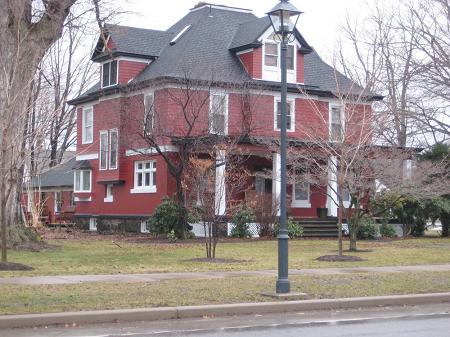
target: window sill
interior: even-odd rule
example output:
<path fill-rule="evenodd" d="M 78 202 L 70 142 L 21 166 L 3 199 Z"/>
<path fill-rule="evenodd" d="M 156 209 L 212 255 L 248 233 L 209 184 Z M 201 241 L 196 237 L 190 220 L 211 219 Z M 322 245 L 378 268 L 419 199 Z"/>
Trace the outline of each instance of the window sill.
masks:
<path fill-rule="evenodd" d="M 287 129 L 286 132 L 290 132 L 291 133 L 295 132 L 295 129 Z M 281 130 L 279 129 L 274 129 L 275 132 L 281 132 Z"/>
<path fill-rule="evenodd" d="M 92 141 L 82 141 L 82 145 L 92 144 L 93 143 L 93 139 Z"/>
<path fill-rule="evenodd" d="M 111 197 L 109 198 L 104 198 L 104 202 L 107 203 L 112 203 L 113 202 L 113 198 Z"/>
<path fill-rule="evenodd" d="M 292 205 L 293 208 L 311 208 L 311 203 L 306 201 L 296 201 L 298 202 L 293 202 Z"/>
<path fill-rule="evenodd" d="M 75 197 L 74 200 L 76 202 L 90 202 L 92 201 L 92 197 L 85 198 L 79 197 Z"/>
<path fill-rule="evenodd" d="M 130 193 L 133 194 L 147 194 L 156 193 L 157 191 L 156 187 L 151 187 L 153 188 L 135 188 L 130 190 Z"/>

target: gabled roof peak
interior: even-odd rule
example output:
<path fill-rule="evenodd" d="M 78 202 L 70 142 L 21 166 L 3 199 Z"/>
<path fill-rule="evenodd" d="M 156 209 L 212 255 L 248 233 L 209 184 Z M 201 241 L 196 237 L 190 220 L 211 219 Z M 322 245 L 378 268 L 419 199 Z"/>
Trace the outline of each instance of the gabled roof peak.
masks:
<path fill-rule="evenodd" d="M 252 13 L 252 10 L 250 9 L 241 8 L 237 7 L 233 7 L 222 5 L 214 4 L 201 1 L 191 9 L 190 8 L 190 12 L 194 12 L 200 10 L 204 8 L 216 9 L 232 11 L 246 13 Z"/>

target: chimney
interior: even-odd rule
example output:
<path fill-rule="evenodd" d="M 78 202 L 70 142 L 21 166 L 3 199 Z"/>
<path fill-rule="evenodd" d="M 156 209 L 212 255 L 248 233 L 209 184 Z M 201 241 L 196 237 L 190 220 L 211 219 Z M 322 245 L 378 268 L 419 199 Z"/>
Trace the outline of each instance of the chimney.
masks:
<path fill-rule="evenodd" d="M 205 5 L 209 5 L 209 3 L 202 1 L 198 2 L 194 7 L 194 9 L 205 6 Z"/>

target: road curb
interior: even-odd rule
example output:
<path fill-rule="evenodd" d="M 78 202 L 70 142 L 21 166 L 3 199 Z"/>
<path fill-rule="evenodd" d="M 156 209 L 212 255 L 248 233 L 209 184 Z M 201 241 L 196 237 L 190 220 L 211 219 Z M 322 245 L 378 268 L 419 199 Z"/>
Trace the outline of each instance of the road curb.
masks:
<path fill-rule="evenodd" d="M 0 316 L 0 329 L 33 327 L 63 324 L 91 324 L 121 322 L 152 321 L 210 316 L 227 316 L 253 314 L 282 313 L 290 312 L 366 308 L 388 306 L 401 306 L 446 303 L 450 303 L 450 293 L 435 293 L 431 294 L 397 295 L 393 296 L 367 297 L 293 301 L 229 304 L 179 307 L 112 310 L 56 313 Z"/>

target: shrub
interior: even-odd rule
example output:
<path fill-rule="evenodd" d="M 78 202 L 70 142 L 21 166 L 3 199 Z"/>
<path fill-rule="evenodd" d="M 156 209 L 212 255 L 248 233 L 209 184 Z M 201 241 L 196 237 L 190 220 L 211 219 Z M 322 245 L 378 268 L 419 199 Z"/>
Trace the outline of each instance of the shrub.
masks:
<path fill-rule="evenodd" d="M 245 204 L 238 207 L 235 212 L 232 219 L 232 223 L 235 225 L 231 232 L 231 237 L 236 237 L 243 238 L 252 237 L 252 233 L 249 231 L 248 224 L 254 222 L 255 216 L 254 210 Z"/>
<path fill-rule="evenodd" d="M 388 223 L 383 223 L 380 227 L 380 232 L 381 236 L 389 238 L 395 237 L 396 236 L 396 232 L 393 225 Z"/>
<path fill-rule="evenodd" d="M 149 222 L 149 228 L 150 232 L 156 235 L 167 235 L 173 231 L 177 235 L 176 230 L 177 230 L 181 212 L 180 208 L 176 202 L 172 199 L 166 196 L 163 200 L 161 204 L 156 208 L 154 214 L 150 217 Z"/>
<path fill-rule="evenodd" d="M 172 230 L 168 233 L 167 234 L 167 239 L 170 241 L 168 242 L 175 243 L 177 240 L 177 236 L 174 230 Z"/>
<path fill-rule="evenodd" d="M 288 220 L 287 224 L 288 230 L 288 234 L 290 238 L 299 238 L 303 236 L 303 227 L 291 217 L 289 217 Z M 274 236 L 278 236 L 279 232 L 279 225 L 277 225 L 274 231 Z"/>
<path fill-rule="evenodd" d="M 369 240 L 371 240 L 376 239 L 379 233 L 378 229 L 374 222 L 372 218 L 366 217 L 362 218 L 361 217 L 360 223 L 357 234 L 358 239 Z"/>
<path fill-rule="evenodd" d="M 194 232 L 192 231 L 190 231 L 186 233 L 186 239 L 191 240 L 196 239 L 196 236 Z"/>

